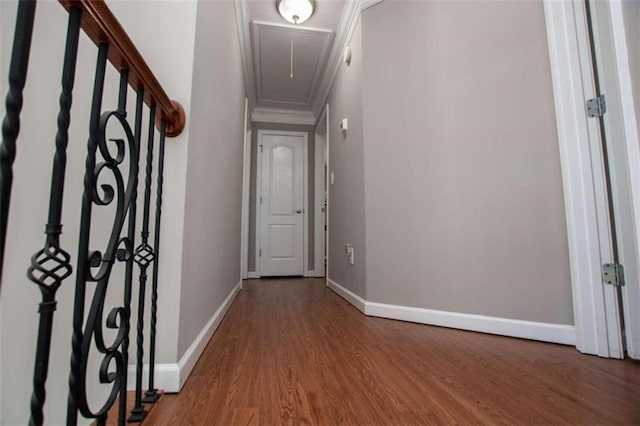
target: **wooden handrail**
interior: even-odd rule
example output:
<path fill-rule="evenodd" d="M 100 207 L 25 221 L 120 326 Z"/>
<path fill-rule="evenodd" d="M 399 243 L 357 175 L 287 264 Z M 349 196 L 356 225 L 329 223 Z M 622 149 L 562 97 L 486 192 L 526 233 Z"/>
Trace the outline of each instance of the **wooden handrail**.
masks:
<path fill-rule="evenodd" d="M 147 105 L 155 103 L 157 107 L 156 123 L 159 123 L 161 118 L 166 118 L 166 136 L 174 137 L 180 134 L 185 127 L 186 119 L 185 112 L 182 106 L 176 101 L 171 100 L 122 26 L 103 0 L 58 0 L 68 12 L 72 6 L 82 9 L 81 27 L 93 42 L 97 45 L 104 42 L 109 43 L 108 60 L 118 69 L 129 68 L 129 85 L 136 90 L 144 87 L 144 100 Z"/>

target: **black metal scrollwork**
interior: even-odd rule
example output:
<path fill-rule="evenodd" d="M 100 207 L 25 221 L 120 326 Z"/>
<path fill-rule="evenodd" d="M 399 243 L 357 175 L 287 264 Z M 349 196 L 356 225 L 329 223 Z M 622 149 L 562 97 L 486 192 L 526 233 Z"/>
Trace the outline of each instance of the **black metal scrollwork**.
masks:
<path fill-rule="evenodd" d="M 125 112 L 128 70 L 121 70 L 121 76 L 119 108 L 114 111 L 108 111 L 96 116 L 100 108 L 104 75 L 97 75 L 87 157 L 81 226 L 74 318 L 68 424 L 75 424 L 77 420 L 76 412 L 80 412 L 85 418 L 95 418 L 99 425 L 105 422 L 108 411 L 125 387 L 127 368 L 127 356 L 125 352 L 129 328 L 130 300 L 125 300 L 122 306 L 111 308 L 105 320 L 104 315 L 106 295 L 115 261 L 128 262 L 128 271 L 133 260 L 133 243 L 130 237 L 121 237 L 125 222 L 136 193 L 139 154 L 135 138 L 127 120 Z M 102 358 L 98 376 L 101 384 L 111 384 L 111 390 L 104 404 L 97 410 L 92 410 L 87 400 L 85 379 L 87 375 L 89 353 L 93 349 L 92 341 Z M 91 214 L 93 205 L 100 207 L 110 205 L 115 208 L 111 231 L 107 244 L 102 251 L 89 251 L 89 238 L 91 231 Z M 107 126 L 113 120 L 125 133 L 125 139 L 107 138 Z M 87 318 L 83 322 L 86 285 L 89 281 L 95 283 Z M 102 44 L 99 48 L 99 61 L 98 74 L 104 71 L 102 62 L 106 57 L 107 46 Z M 108 344 L 105 340 L 103 327 L 115 330 L 116 337 Z M 123 170 L 127 156 L 129 160 L 127 173 Z M 102 160 L 96 163 L 98 153 Z M 104 183 L 108 175 L 110 183 Z"/>

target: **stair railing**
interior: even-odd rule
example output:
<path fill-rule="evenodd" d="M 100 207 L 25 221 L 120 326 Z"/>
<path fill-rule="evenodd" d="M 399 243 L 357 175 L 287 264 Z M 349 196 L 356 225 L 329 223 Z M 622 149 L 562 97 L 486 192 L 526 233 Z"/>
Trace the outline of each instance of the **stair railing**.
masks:
<path fill-rule="evenodd" d="M 118 402 L 118 424 L 142 421 L 146 413 L 142 403 L 155 403 L 159 396 L 154 381 L 158 278 L 158 258 L 160 237 L 165 138 L 178 136 L 185 126 L 185 113 L 179 103 L 170 99 L 119 22 L 102 0 L 59 0 L 69 15 L 60 93 L 49 207 L 43 247 L 33 255 L 26 275 L 40 290 L 39 318 L 29 425 L 44 425 L 45 394 L 57 291 L 71 275 L 75 263 L 75 286 L 67 415 L 67 425 L 76 425 L 80 416 L 105 424 L 109 410 Z M 77 257 L 74 262 L 70 253 L 61 246 L 62 212 L 70 118 L 80 29 L 97 45 L 97 59 L 88 132 Z M 35 0 L 20 0 L 9 68 L 9 83 L 0 149 L 0 281 L 2 276 L 13 179 L 13 165 L 19 144 L 20 118 L 27 75 L 36 6 Z M 127 414 L 127 378 L 131 307 L 134 283 L 134 262 L 138 273 L 138 311 L 136 338 L 136 382 L 134 408 Z M 95 411 L 89 406 L 86 386 L 89 352 L 98 351 L 102 359 L 98 375 L 101 383 L 109 385 L 111 390 L 101 407 Z M 149 107 L 149 126 L 145 170 L 142 226 L 139 243 L 135 245 L 139 162 L 142 134 L 143 103 Z M 109 239 L 98 250 L 92 246 L 92 211 L 108 205 L 116 207 Z M 149 362 L 149 382 L 143 399 L 143 386 L 145 292 L 148 266 L 152 265 Z M 120 72 L 117 109 L 104 110 L 102 105 L 107 61 Z M 157 180 L 153 246 L 149 240 L 155 135 L 154 123 L 159 130 Z M 111 308 L 104 317 L 106 293 L 110 285 L 122 285 L 122 305 Z M 132 129 L 126 110 L 128 85 L 135 90 L 137 97 Z M 126 138 L 108 138 L 107 130 L 108 123 L 118 124 Z M 119 261 L 125 264 L 124 278 L 112 279 L 113 266 Z M 103 335 L 106 328 L 115 331 L 116 338 L 107 344 Z M 88 290 L 90 303 L 86 303 Z"/>

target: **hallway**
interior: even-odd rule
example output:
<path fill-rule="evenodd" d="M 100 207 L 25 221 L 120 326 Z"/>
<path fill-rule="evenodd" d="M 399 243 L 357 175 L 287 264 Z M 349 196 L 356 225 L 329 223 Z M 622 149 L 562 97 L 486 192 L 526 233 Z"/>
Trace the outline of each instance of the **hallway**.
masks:
<path fill-rule="evenodd" d="M 323 279 L 247 280 L 179 395 L 165 395 L 151 413 L 144 425 L 327 424 L 363 424 L 367 425 L 398 424 L 637 424 L 640 420 L 640 364 L 633 361 L 608 360 L 581 354 L 571 347 L 421 325 L 364 316 L 325 286 Z"/>

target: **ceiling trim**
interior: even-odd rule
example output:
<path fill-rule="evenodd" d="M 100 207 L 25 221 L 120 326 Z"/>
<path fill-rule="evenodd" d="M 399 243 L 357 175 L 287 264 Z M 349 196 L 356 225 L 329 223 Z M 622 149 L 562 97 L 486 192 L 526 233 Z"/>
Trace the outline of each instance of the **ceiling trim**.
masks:
<path fill-rule="evenodd" d="M 246 0 L 234 0 L 237 27 L 240 43 L 241 56 L 243 64 L 244 75 L 246 94 L 249 100 L 249 110 L 256 106 L 256 93 L 253 76 L 253 62 L 251 48 L 250 28 L 248 24 L 249 20 L 249 14 Z"/>
<path fill-rule="evenodd" d="M 251 122 L 264 122 L 288 124 L 315 125 L 315 116 L 311 111 L 285 110 L 272 108 L 256 107 L 251 114 Z"/>
<path fill-rule="evenodd" d="M 384 0 L 361 0 L 361 5 L 360 9 L 361 11 L 365 10 L 382 2 Z"/>
<path fill-rule="evenodd" d="M 292 25 L 277 24 L 259 21 L 254 21 L 250 24 L 253 35 L 253 57 L 255 61 L 253 64 L 254 70 L 256 94 L 256 106 L 265 107 L 273 106 L 278 107 L 297 106 L 311 109 L 314 96 L 318 91 L 318 81 L 322 72 L 326 68 L 328 51 L 334 39 L 332 30 L 292 26 Z M 261 73 L 261 64 L 262 56 L 260 43 L 256 40 L 260 40 L 260 32 L 264 29 L 275 29 L 279 31 L 298 33 L 302 32 L 312 34 L 324 34 L 322 49 L 314 68 L 312 80 L 304 102 L 284 101 L 269 99 L 264 99 L 262 92 L 262 83 L 260 79 Z"/>
<path fill-rule="evenodd" d="M 336 31 L 336 35 L 329 56 L 323 77 L 320 83 L 315 101 L 312 109 L 315 116 L 319 116 L 327 99 L 334 79 L 336 75 L 342 59 L 342 54 L 344 47 L 348 44 L 355 29 L 360 14 L 362 2 L 361 0 L 355 0 L 351 1 L 347 0 L 341 18 Z"/>

